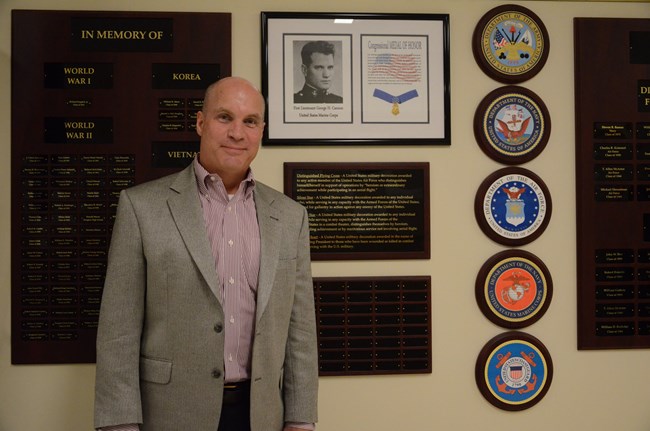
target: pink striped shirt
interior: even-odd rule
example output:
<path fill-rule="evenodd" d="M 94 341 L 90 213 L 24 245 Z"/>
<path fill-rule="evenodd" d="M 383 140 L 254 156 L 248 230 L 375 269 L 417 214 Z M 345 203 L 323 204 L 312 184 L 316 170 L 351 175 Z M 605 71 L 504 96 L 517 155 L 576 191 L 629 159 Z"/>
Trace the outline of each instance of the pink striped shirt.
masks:
<path fill-rule="evenodd" d="M 206 171 L 195 157 L 194 166 L 206 229 L 212 248 L 216 271 L 220 282 L 219 300 L 224 311 L 225 342 L 224 347 L 225 381 L 232 382 L 250 379 L 250 362 L 255 320 L 256 298 L 260 256 L 260 237 L 253 194 L 255 183 L 251 170 L 241 183 L 234 196 L 229 197 L 221 178 Z"/>

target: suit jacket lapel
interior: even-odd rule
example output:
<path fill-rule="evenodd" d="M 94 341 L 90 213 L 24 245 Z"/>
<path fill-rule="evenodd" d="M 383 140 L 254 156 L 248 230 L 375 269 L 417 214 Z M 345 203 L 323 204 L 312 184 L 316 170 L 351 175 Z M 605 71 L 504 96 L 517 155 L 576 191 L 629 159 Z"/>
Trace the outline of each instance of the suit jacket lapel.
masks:
<path fill-rule="evenodd" d="M 280 243 L 280 215 L 278 210 L 272 206 L 274 200 L 258 185 L 255 189 L 255 201 L 260 233 L 260 267 L 258 279 L 256 322 L 259 322 L 268 302 L 273 285 L 279 254 L 278 244 Z"/>
<path fill-rule="evenodd" d="M 180 172 L 177 178 L 170 187 L 175 193 L 171 194 L 168 200 L 168 205 L 173 218 L 190 254 L 217 300 L 219 299 L 219 284 L 211 249 L 207 236 L 200 203 L 193 166 L 189 167 Z"/>

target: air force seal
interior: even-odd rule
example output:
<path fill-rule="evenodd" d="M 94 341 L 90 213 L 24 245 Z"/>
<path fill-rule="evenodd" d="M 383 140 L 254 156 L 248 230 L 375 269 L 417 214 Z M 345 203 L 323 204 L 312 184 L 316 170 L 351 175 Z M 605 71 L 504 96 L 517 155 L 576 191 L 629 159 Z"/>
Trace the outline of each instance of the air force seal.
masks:
<path fill-rule="evenodd" d="M 475 373 L 477 385 L 485 398 L 495 406 L 505 410 L 525 410 L 540 401 L 549 389 L 552 379 L 552 360 L 545 346 L 536 338 L 528 334 L 512 331 L 496 336 L 486 344 L 479 355 L 476 365 Z"/>
<path fill-rule="evenodd" d="M 549 192 L 546 186 L 539 177 L 530 171 L 522 168 L 504 168 L 490 175 L 480 186 L 475 199 L 475 214 L 477 221 L 483 232 L 496 242 L 506 245 L 517 246 L 531 242 L 542 234 L 549 222 L 551 213 L 551 201 Z"/>
<path fill-rule="evenodd" d="M 494 323 L 500 326 L 513 329 L 522 328 L 530 325 L 541 318 L 549 306 L 552 296 L 552 281 L 548 269 L 541 260 L 531 253 L 521 250 L 507 250 L 491 257 L 483 266 L 478 274 L 475 287 L 477 304 L 485 316 Z"/>

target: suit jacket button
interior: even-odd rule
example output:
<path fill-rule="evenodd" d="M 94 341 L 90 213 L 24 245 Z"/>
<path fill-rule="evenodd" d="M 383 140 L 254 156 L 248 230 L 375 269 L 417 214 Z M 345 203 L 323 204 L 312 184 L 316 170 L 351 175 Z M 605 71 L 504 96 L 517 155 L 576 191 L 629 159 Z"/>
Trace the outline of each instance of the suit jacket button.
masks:
<path fill-rule="evenodd" d="M 220 333 L 222 332 L 223 328 L 224 327 L 220 324 L 218 323 L 216 324 L 215 324 L 214 328 L 215 332 Z"/>
<path fill-rule="evenodd" d="M 215 378 L 216 379 L 221 377 L 221 373 L 218 369 L 214 369 L 211 374 L 213 378 Z"/>

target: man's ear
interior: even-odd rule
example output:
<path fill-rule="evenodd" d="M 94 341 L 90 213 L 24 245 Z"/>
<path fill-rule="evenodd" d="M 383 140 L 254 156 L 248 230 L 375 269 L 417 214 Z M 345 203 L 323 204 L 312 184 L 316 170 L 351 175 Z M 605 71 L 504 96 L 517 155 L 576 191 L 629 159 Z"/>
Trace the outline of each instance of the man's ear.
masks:
<path fill-rule="evenodd" d="M 202 136 L 202 129 L 204 120 L 202 111 L 198 111 L 197 113 L 196 126 L 196 131 L 199 136 Z"/>
<path fill-rule="evenodd" d="M 303 76 L 307 77 L 307 71 L 308 67 L 304 64 L 301 64 L 301 70 L 303 74 Z"/>

